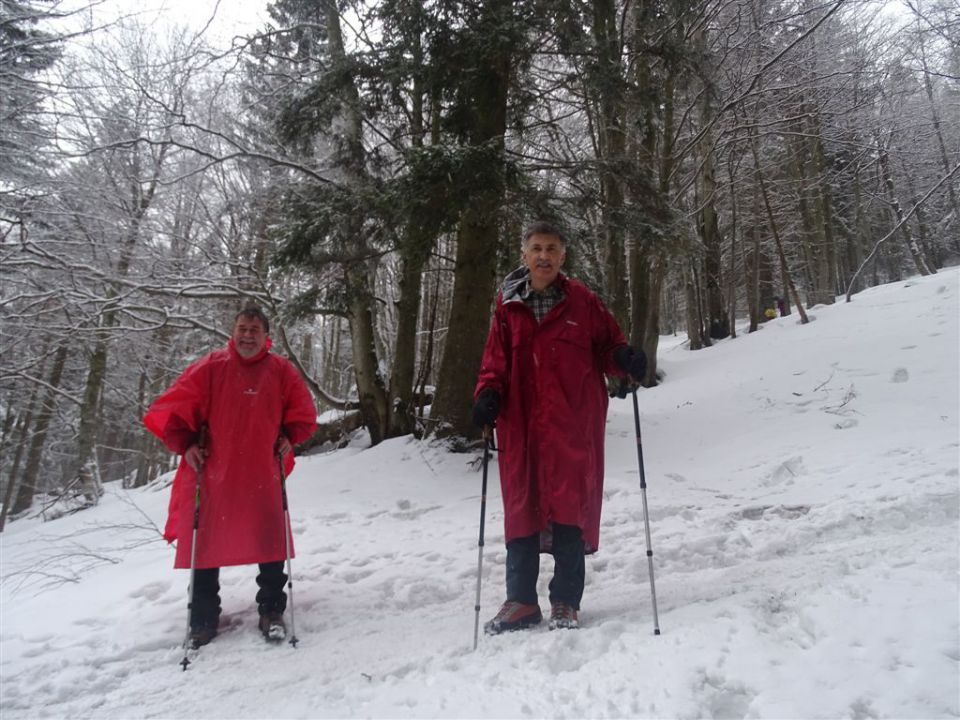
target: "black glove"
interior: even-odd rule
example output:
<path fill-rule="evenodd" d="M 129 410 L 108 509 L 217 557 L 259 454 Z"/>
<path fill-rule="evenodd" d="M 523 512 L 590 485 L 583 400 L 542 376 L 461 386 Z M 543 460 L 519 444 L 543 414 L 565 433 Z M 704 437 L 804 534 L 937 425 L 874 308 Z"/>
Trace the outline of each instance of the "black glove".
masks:
<path fill-rule="evenodd" d="M 473 423 L 478 427 L 493 427 L 497 418 L 499 413 L 500 397 L 498 393 L 491 388 L 484 388 L 479 394 L 474 405 L 472 415 Z"/>
<path fill-rule="evenodd" d="M 633 381 L 638 382 L 642 381 L 646 373 L 647 363 L 645 354 L 642 350 L 636 350 L 630 346 L 621 346 L 614 351 L 614 360 L 618 367 L 629 375 Z"/>

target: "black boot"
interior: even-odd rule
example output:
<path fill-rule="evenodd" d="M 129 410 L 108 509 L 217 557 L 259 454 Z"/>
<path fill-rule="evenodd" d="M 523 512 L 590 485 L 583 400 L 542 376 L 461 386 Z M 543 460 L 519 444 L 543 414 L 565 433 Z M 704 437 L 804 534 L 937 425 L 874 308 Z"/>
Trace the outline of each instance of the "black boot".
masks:
<path fill-rule="evenodd" d="M 190 623 L 191 627 L 191 644 L 195 649 L 211 642 L 217 635 L 221 609 L 219 593 L 219 568 L 206 568 L 194 570 L 193 595 L 191 603 Z"/>
<path fill-rule="evenodd" d="M 284 565 L 282 561 L 259 564 L 259 572 L 257 579 L 259 590 L 256 597 L 260 617 L 259 626 L 261 632 L 268 641 L 279 642 L 286 638 L 287 631 L 283 618 L 287 600 L 283 588 L 288 576 L 284 573 Z"/>

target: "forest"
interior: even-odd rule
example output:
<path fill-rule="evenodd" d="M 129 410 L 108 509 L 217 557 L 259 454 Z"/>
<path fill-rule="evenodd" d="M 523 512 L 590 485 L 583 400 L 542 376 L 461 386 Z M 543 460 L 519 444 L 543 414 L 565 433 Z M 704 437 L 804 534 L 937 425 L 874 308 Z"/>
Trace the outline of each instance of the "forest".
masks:
<path fill-rule="evenodd" d="M 564 228 L 569 240 L 565 271 L 597 290 L 628 336 L 650 358 L 645 387 L 667 382 L 655 363 L 660 336 L 685 333 L 689 351 L 706 352 L 716 342 L 759 330 L 779 310 L 806 324 L 814 306 L 853 300 L 861 289 L 960 263 L 960 17 L 954 0 L 277 0 L 261 28 L 223 42 L 202 28 L 98 14 L 99 2 L 69 5 L 58 0 L 0 0 L 0 524 L 23 513 L 54 515 L 96 503 L 105 482 L 143 487 L 177 462 L 139 422 L 148 404 L 192 361 L 224 343 L 236 311 L 254 301 L 272 318 L 273 349 L 291 359 L 306 379 L 325 421 L 312 445 L 328 446 L 362 426 L 373 444 L 405 434 L 443 438 L 453 449 L 469 447 L 472 394 L 499 280 L 519 263 L 521 233 L 529 221 L 546 218 Z"/>

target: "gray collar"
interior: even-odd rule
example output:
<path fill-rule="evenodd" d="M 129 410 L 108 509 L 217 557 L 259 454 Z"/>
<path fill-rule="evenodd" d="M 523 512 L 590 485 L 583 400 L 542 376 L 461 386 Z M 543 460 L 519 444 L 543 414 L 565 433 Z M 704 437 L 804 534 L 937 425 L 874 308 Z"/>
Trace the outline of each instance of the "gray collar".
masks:
<path fill-rule="evenodd" d="M 526 289 L 529 285 L 529 269 L 523 266 L 511 272 L 506 276 L 501 287 L 501 295 L 503 303 L 522 301 L 527 294 Z"/>

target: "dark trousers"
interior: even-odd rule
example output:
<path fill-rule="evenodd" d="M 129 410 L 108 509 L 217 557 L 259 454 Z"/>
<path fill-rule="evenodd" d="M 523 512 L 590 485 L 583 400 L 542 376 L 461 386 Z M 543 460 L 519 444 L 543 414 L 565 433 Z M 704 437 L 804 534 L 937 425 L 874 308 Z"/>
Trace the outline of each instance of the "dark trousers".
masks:
<path fill-rule="evenodd" d="M 219 578 L 220 568 L 195 569 L 191 616 L 191 627 L 196 628 L 218 624 L 221 608 L 219 593 Z M 256 581 L 259 588 L 256 597 L 259 614 L 276 613 L 283 613 L 286 607 L 287 598 L 283 588 L 288 576 L 284 573 L 284 561 L 266 563 L 260 563 Z"/>
<path fill-rule="evenodd" d="M 554 575 L 549 585 L 549 598 L 551 603 L 564 603 L 579 611 L 585 583 L 585 547 L 581 529 L 574 526 L 553 523 L 552 550 L 555 563 Z M 507 543 L 506 577 L 507 599 L 526 604 L 537 604 L 537 582 L 539 571 L 540 533 L 515 539 Z"/>

